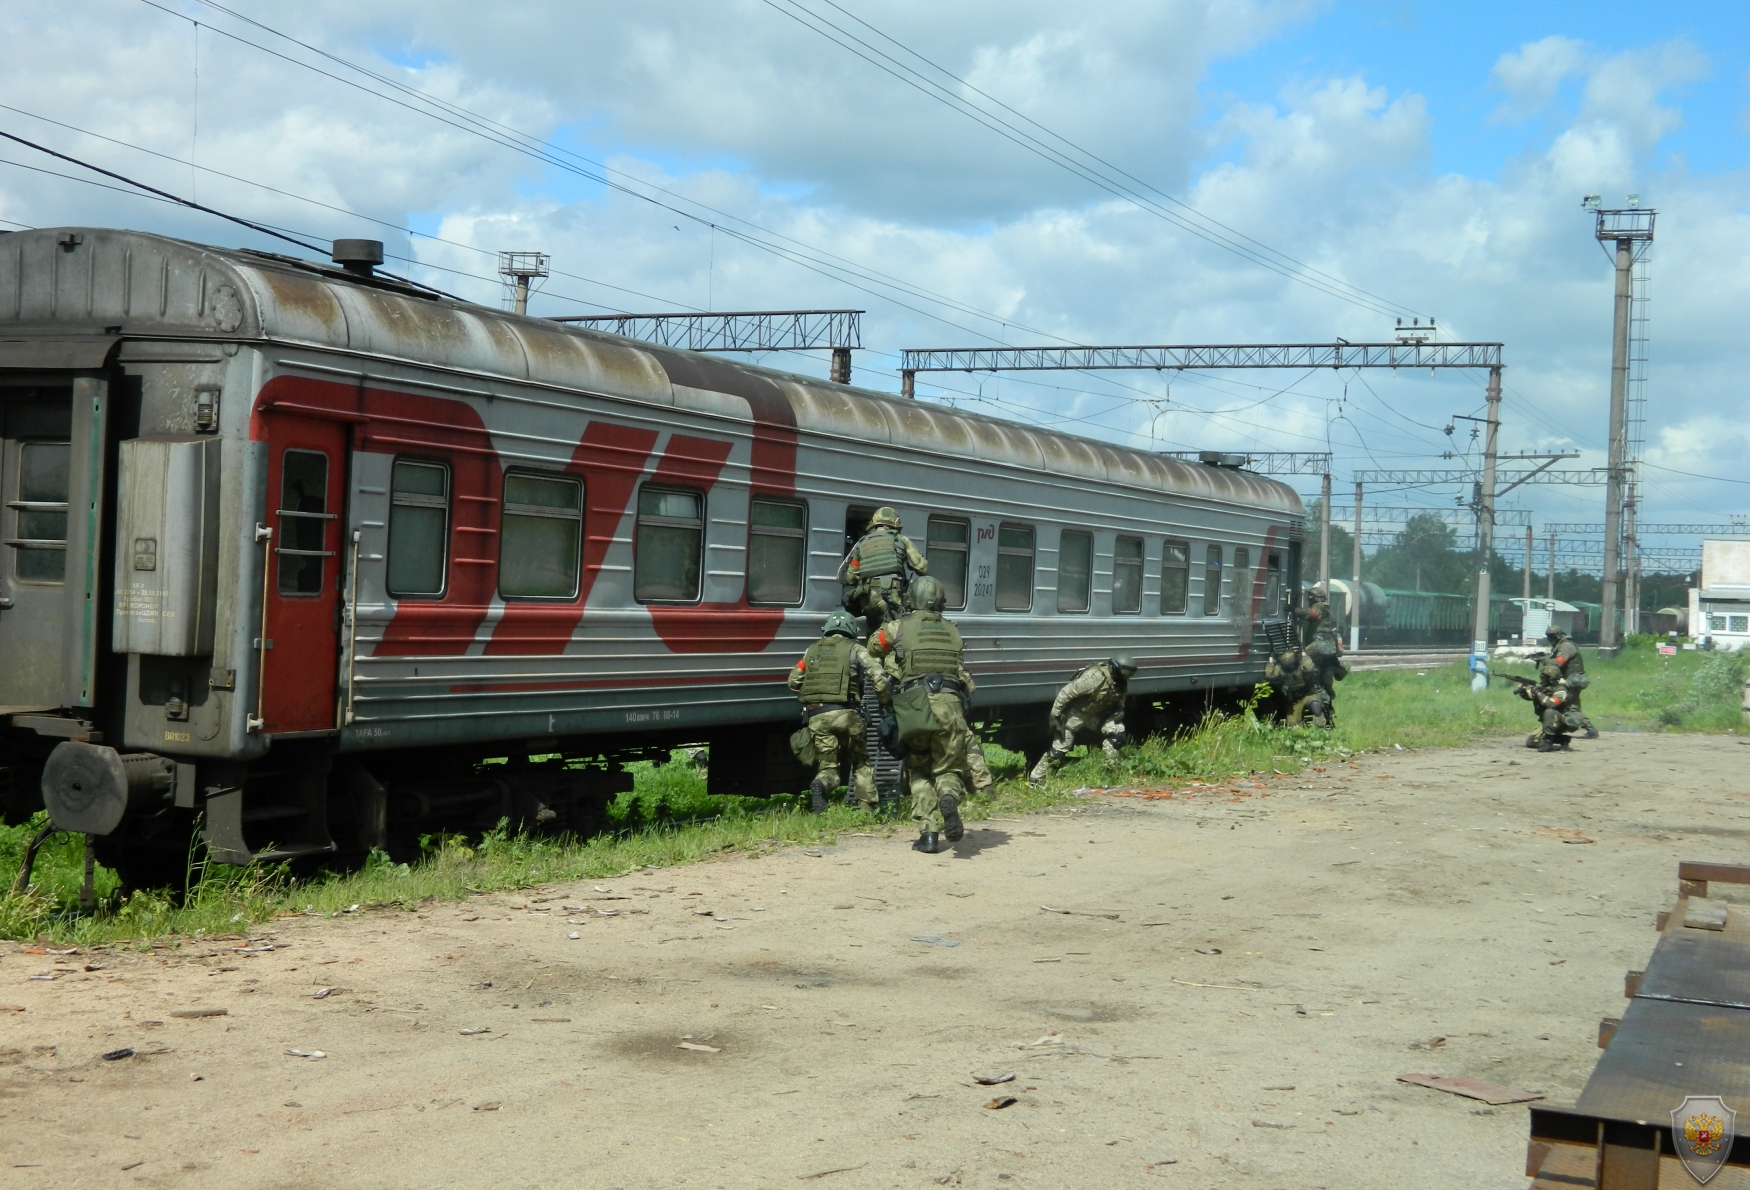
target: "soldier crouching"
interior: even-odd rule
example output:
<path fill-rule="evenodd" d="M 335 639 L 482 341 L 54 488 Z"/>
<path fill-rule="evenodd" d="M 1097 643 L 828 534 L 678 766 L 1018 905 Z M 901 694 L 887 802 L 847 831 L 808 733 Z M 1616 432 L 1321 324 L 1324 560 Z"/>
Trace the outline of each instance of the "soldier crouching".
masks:
<path fill-rule="evenodd" d="M 965 702 L 973 692 L 973 682 L 963 665 L 963 645 L 958 630 L 940 614 L 947 598 L 941 583 L 925 576 L 912 583 L 908 596 L 911 610 L 899 620 L 883 625 L 870 640 L 869 654 L 890 664 L 900 683 L 891 700 L 906 756 L 905 767 L 912 799 L 912 817 L 921 831 L 913 849 L 928 853 L 943 851 L 942 838 L 952 845 L 964 835 L 959 808 L 966 795 L 967 759 L 974 742 L 964 716 Z"/>
<path fill-rule="evenodd" d="M 1080 733 L 1097 733 L 1107 759 L 1116 761 L 1127 738 L 1124 720 L 1124 705 L 1128 681 L 1138 667 L 1129 653 L 1117 653 L 1108 660 L 1087 666 L 1058 692 L 1050 712 L 1051 746 L 1029 775 L 1029 784 L 1039 784 L 1066 760 Z"/>
<path fill-rule="evenodd" d="M 805 764 L 811 752 L 817 773 L 810 787 L 811 811 L 821 813 L 839 784 L 841 762 L 848 759 L 851 766 L 846 802 L 874 811 L 879 798 L 866 753 L 865 726 L 860 710 L 864 683 L 870 681 L 883 704 L 888 699 L 888 680 L 880 666 L 858 642 L 858 622 L 844 611 L 834 611 L 825 622 L 821 639 L 814 643 L 789 674 L 788 685 L 804 704 L 806 738 L 794 741 L 805 746 L 795 749 Z"/>
<path fill-rule="evenodd" d="M 1329 728 L 1330 694 L 1320 683 L 1317 664 L 1303 649 L 1294 649 L 1271 658 L 1266 664 L 1265 677 L 1289 707 L 1285 722 L 1290 726 L 1298 726 L 1304 723 Z"/>

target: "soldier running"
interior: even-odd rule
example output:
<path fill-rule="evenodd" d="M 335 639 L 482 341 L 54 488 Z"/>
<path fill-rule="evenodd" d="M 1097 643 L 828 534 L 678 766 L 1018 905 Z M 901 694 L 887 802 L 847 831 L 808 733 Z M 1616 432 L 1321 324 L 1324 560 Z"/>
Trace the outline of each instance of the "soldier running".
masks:
<path fill-rule="evenodd" d="M 898 714 L 901 700 L 911 695 L 906 705 L 927 703 L 927 715 L 934 727 L 926 731 L 909 731 L 903 714 L 899 723 L 906 754 L 905 768 L 912 797 L 912 819 L 918 823 L 920 834 L 912 849 L 927 853 L 941 852 L 964 835 L 959 807 L 966 795 L 967 758 L 973 741 L 965 720 L 963 699 L 969 698 L 975 685 L 963 665 L 963 645 L 958 629 L 941 615 L 947 596 L 939 580 L 923 576 L 911 584 L 908 601 L 913 610 L 881 627 L 870 640 L 869 654 L 892 665 L 901 685 L 893 700 Z"/>
<path fill-rule="evenodd" d="M 1067 759 L 1067 754 L 1075 745 L 1078 732 L 1098 733 L 1107 759 L 1116 760 L 1126 739 L 1124 707 L 1128 681 L 1137 668 L 1134 658 L 1127 653 L 1116 653 L 1108 660 L 1089 665 L 1076 674 L 1056 695 L 1049 717 L 1052 739 L 1051 746 L 1029 775 L 1029 784 L 1039 784 Z"/>
<path fill-rule="evenodd" d="M 900 532 L 901 522 L 896 510 L 890 506 L 882 506 L 871 516 L 867 531 L 851 548 L 840 571 L 845 606 L 854 613 L 871 618 L 876 626 L 900 618 L 904 613 L 906 592 L 910 575 L 927 575 L 928 561 L 911 541 Z"/>
<path fill-rule="evenodd" d="M 817 774 L 810 787 L 811 811 L 821 813 L 840 782 L 841 759 L 849 759 L 852 769 L 847 790 L 847 802 L 874 811 L 879 798 L 866 753 L 865 724 L 860 712 L 865 681 L 870 681 L 883 704 L 888 701 L 888 678 L 877 661 L 858 643 L 859 622 L 844 611 L 833 611 L 826 620 L 820 640 L 812 644 L 788 677 L 788 686 L 802 702 Z"/>
<path fill-rule="evenodd" d="M 1559 666 L 1567 689 L 1567 708 L 1578 716 L 1583 739 L 1591 740 L 1599 738 L 1599 733 L 1582 711 L 1580 694 L 1589 684 L 1581 651 L 1564 630 L 1551 622 L 1545 633 L 1550 649 L 1549 657 Z"/>

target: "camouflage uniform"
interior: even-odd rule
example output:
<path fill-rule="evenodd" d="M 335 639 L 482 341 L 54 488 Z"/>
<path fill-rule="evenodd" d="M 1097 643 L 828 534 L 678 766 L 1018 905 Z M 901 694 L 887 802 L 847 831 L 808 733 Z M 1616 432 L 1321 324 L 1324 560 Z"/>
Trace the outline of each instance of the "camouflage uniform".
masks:
<path fill-rule="evenodd" d="M 841 570 L 845 606 L 855 614 L 872 617 L 877 624 L 895 620 L 904 614 L 908 574 L 925 575 L 928 569 L 928 561 L 911 541 L 899 532 L 900 520 L 891 507 L 882 507 L 872 516 L 868 531 L 852 547 Z"/>
<path fill-rule="evenodd" d="M 934 579 L 921 578 L 912 586 L 913 609 L 897 620 L 883 625 L 870 639 L 869 654 L 884 662 L 904 693 L 922 686 L 939 729 L 924 738 L 907 740 L 905 768 L 912 799 L 912 817 L 921 831 L 913 849 L 932 853 L 941 850 L 937 836 L 944 835 L 951 844 L 964 834 L 958 808 L 966 795 L 965 781 L 969 751 L 975 743 L 965 721 L 963 700 L 973 693 L 974 683 L 962 664 L 963 647 L 958 630 L 941 616 L 942 588 Z"/>
<path fill-rule="evenodd" d="M 1334 696 L 1337 683 L 1348 676 L 1349 670 L 1342 658 L 1344 652 L 1336 620 L 1327 601 L 1319 600 L 1313 604 L 1302 619 L 1302 648 L 1315 667 L 1318 688 L 1323 692 L 1324 719 L 1320 726 L 1332 726 L 1334 722 Z"/>
<path fill-rule="evenodd" d="M 1271 658 L 1266 666 L 1265 677 L 1291 706 L 1285 721 L 1292 727 L 1308 721 L 1316 726 L 1328 727 L 1330 694 L 1320 683 L 1316 663 L 1302 648 Z"/>
<path fill-rule="evenodd" d="M 1561 663 L 1552 656 L 1540 663 L 1538 683 L 1534 686 L 1519 685 L 1516 694 L 1532 703 L 1541 727 L 1527 738 L 1526 746 L 1545 752 L 1567 748 L 1571 734 L 1582 729 L 1584 720 L 1571 700 L 1572 694 Z"/>
<path fill-rule="evenodd" d="M 1585 739 L 1598 739 L 1598 731 L 1584 715 L 1581 706 L 1581 691 L 1589 685 L 1581 650 L 1563 630 L 1552 624 L 1546 631 L 1546 638 L 1551 644 L 1550 659 L 1559 665 L 1568 690 L 1566 706 L 1579 717 L 1579 724 Z"/>
<path fill-rule="evenodd" d="M 821 639 L 811 646 L 789 675 L 788 686 L 804 704 L 810 743 L 815 757 L 816 775 L 811 787 L 811 808 L 818 813 L 825 809 L 827 797 L 839 786 L 841 760 L 849 760 L 851 768 L 846 801 L 873 810 L 879 802 L 872 771 L 867 759 L 864 721 L 860 713 L 864 680 L 872 681 L 879 698 L 885 703 L 889 684 L 885 672 L 855 639 L 855 620 L 841 612 L 829 618 Z"/>
<path fill-rule="evenodd" d="M 1053 738 L 1050 748 L 1029 774 L 1029 782 L 1040 782 L 1065 760 L 1079 732 L 1098 733 L 1107 759 L 1117 760 L 1126 737 L 1124 707 L 1128 678 L 1136 667 L 1127 655 L 1120 654 L 1111 659 L 1087 666 L 1058 692 L 1048 718 Z"/>

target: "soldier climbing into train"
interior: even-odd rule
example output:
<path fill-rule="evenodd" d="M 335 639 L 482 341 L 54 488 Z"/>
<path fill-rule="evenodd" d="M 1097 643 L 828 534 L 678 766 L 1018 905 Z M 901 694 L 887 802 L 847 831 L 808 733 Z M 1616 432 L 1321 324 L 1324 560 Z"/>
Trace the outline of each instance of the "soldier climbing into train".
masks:
<path fill-rule="evenodd" d="M 879 797 L 866 753 L 864 721 L 860 713 L 865 682 L 871 683 L 882 705 L 888 702 L 889 681 L 879 663 L 858 642 L 859 626 L 855 618 L 843 611 L 833 611 L 826 620 L 822 634 L 791 671 L 787 685 L 802 701 L 805 726 L 792 736 L 792 747 L 800 761 L 817 769 L 810 789 L 812 812 L 821 814 L 840 783 L 840 763 L 847 760 L 851 767 L 847 788 L 847 803 L 874 811 Z"/>
<path fill-rule="evenodd" d="M 1265 667 L 1265 678 L 1290 707 L 1285 720 L 1289 726 L 1298 726 L 1304 723 L 1329 728 L 1329 692 L 1320 683 L 1316 664 L 1303 648 L 1297 647 L 1270 658 Z"/>
<path fill-rule="evenodd" d="M 1029 775 L 1029 784 L 1039 784 L 1064 762 L 1081 732 L 1097 734 L 1107 759 L 1116 761 L 1127 738 L 1124 717 L 1124 704 L 1129 679 L 1138 667 L 1131 654 L 1120 652 L 1105 661 L 1097 662 L 1082 669 L 1057 694 L 1050 711 L 1051 746 Z"/>
<path fill-rule="evenodd" d="M 1552 622 L 1545 633 L 1549 646 L 1548 659 L 1556 663 L 1566 684 L 1567 694 L 1566 707 L 1578 717 L 1583 739 L 1591 740 L 1599 738 L 1599 733 L 1582 711 L 1580 694 L 1589 684 L 1581 651 L 1565 631 Z"/>
<path fill-rule="evenodd" d="M 967 758 L 973 742 L 964 714 L 975 684 L 963 666 L 963 643 L 957 628 L 942 616 L 947 594 L 938 580 L 922 576 L 911 584 L 907 601 L 911 611 L 881 627 L 870 639 L 869 654 L 888 663 L 900 682 L 891 700 L 899 739 L 906 754 L 905 767 L 912 798 L 912 816 L 921 833 L 913 848 L 924 853 L 941 852 L 964 835 L 959 808 L 966 795 Z"/>
<path fill-rule="evenodd" d="M 844 588 L 844 606 L 854 614 L 870 617 L 875 627 L 904 615 L 906 593 L 911 577 L 928 574 L 928 560 L 901 531 L 901 520 L 892 506 L 882 506 L 872 514 L 865 534 L 853 545 L 840 569 L 840 578 Z"/>

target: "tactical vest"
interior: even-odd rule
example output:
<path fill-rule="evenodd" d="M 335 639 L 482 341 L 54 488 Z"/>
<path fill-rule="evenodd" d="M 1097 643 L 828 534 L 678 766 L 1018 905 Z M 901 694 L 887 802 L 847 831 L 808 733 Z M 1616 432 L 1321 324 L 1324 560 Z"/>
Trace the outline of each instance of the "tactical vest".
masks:
<path fill-rule="evenodd" d="M 1076 680 L 1091 672 L 1097 673 L 1102 680 L 1094 690 L 1080 697 L 1085 710 L 1095 713 L 1103 713 L 1121 702 L 1125 693 L 1125 685 L 1122 680 L 1114 675 L 1106 663 L 1100 662 L 1086 668 L 1077 675 Z"/>
<path fill-rule="evenodd" d="M 880 528 L 869 533 L 859 540 L 854 548 L 853 556 L 857 564 L 857 575 L 864 579 L 881 577 L 903 573 L 904 563 L 897 543 L 898 535 L 890 529 Z"/>
<path fill-rule="evenodd" d="M 836 634 L 811 644 L 805 655 L 805 666 L 800 697 L 804 704 L 850 703 L 850 679 L 855 646 L 849 639 Z"/>
<path fill-rule="evenodd" d="M 958 630 L 937 614 L 914 612 L 899 620 L 898 637 L 902 652 L 901 680 L 908 683 L 932 673 L 953 677 L 960 672 L 963 645 Z"/>

